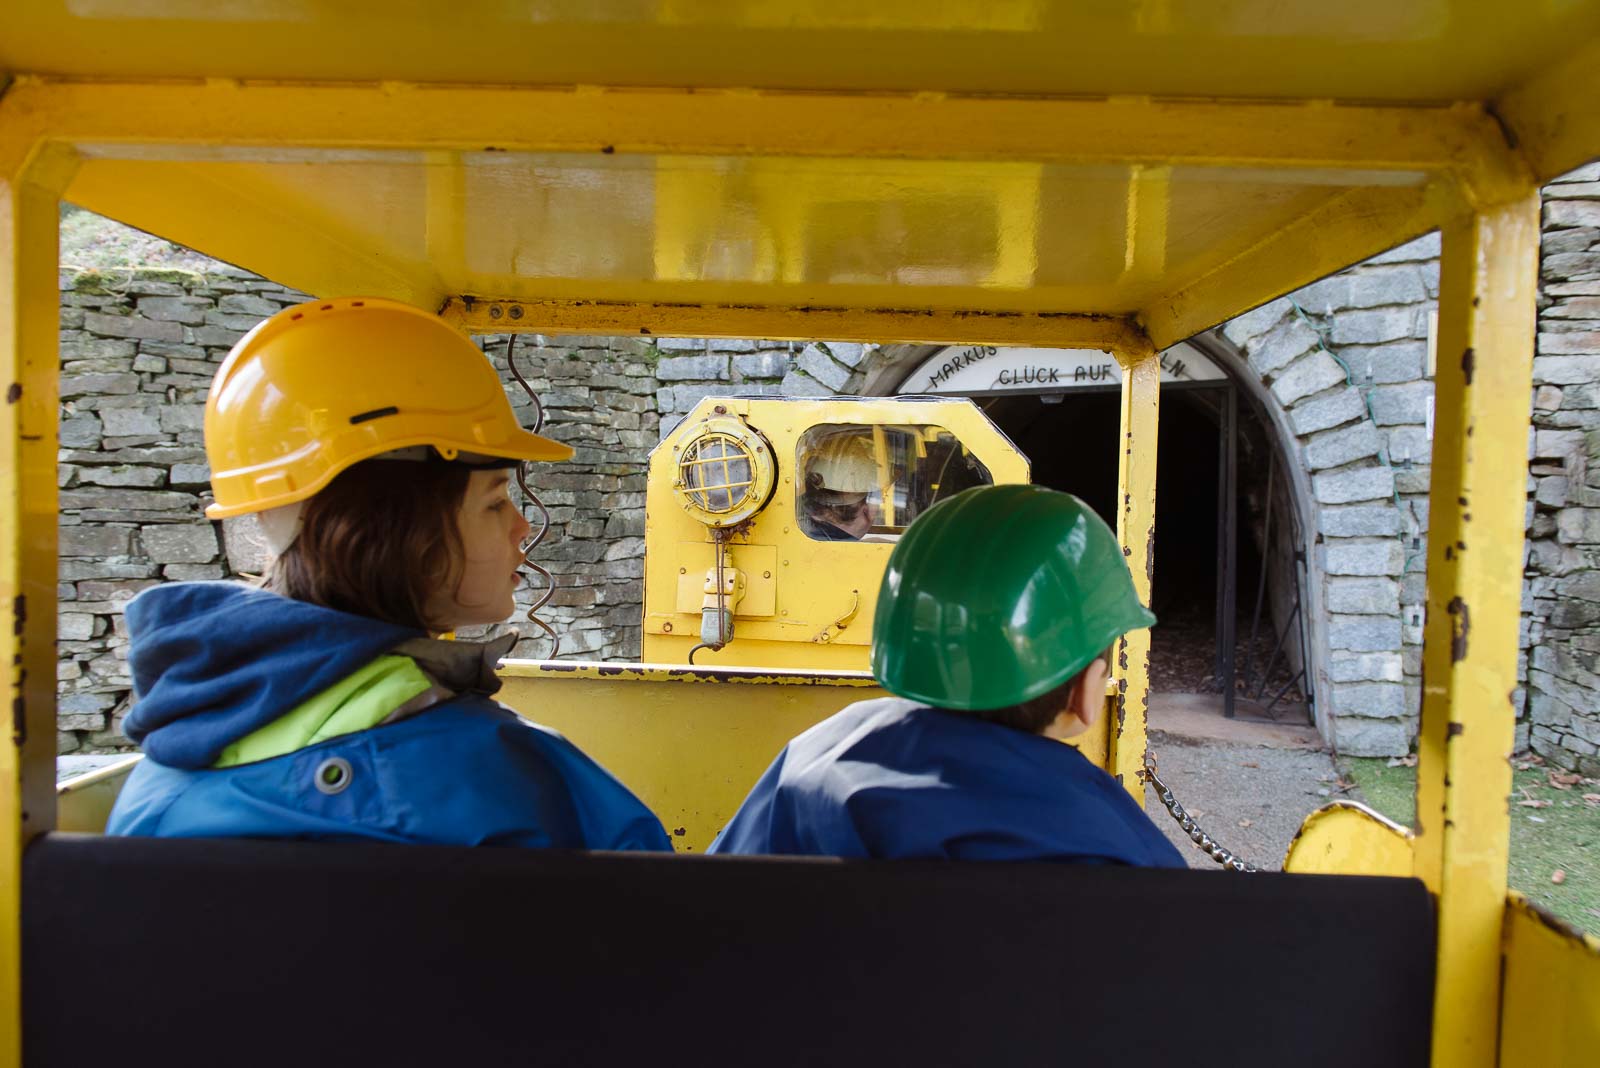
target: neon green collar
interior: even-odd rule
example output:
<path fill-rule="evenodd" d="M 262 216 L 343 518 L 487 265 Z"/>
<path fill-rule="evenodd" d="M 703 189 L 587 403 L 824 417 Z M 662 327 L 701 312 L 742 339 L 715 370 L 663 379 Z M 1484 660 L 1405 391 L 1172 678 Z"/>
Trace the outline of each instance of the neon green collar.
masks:
<path fill-rule="evenodd" d="M 226 746 L 213 766 L 220 769 L 267 760 L 337 737 L 377 726 L 406 704 L 435 688 L 433 682 L 410 657 L 387 655 L 376 658 L 361 669 L 264 726 Z"/>

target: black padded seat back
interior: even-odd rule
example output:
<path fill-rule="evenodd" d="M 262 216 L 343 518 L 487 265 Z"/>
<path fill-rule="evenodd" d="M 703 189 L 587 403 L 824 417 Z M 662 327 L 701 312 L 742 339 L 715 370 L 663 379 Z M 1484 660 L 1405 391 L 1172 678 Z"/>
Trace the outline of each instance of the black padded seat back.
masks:
<path fill-rule="evenodd" d="M 93 838 L 59 835 L 38 840 L 24 856 L 24 1045 L 27 1064 L 438 1065 L 1044 1065 L 1077 1064 L 1378 1066 L 1428 1063 L 1435 923 L 1429 896 L 1416 880 L 1119 869 L 1089 866 L 839 862 L 542 852 L 360 844 Z"/>

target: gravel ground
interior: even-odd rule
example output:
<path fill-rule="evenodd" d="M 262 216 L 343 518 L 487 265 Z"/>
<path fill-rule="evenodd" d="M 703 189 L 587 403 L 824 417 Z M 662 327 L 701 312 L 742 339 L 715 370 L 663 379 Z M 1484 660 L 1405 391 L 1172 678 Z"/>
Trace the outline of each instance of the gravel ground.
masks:
<path fill-rule="evenodd" d="M 1307 814 L 1337 796 L 1338 776 L 1329 754 L 1324 751 L 1203 742 L 1152 730 L 1149 749 L 1157 756 L 1159 773 L 1181 803 L 1216 840 L 1242 858 L 1265 869 L 1280 870 L 1286 849 Z M 1192 868 L 1222 870 L 1190 841 L 1147 787 L 1145 807 L 1162 831 L 1180 848 Z"/>

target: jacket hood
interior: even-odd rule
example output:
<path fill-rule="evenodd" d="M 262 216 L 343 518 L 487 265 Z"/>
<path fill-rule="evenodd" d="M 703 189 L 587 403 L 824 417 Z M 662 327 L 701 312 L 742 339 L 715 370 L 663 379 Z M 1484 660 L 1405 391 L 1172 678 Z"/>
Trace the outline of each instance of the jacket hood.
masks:
<path fill-rule="evenodd" d="M 136 702 L 124 721 L 124 733 L 158 763 L 190 770 L 210 767 L 227 745 L 267 724 L 403 642 L 423 636 L 421 631 L 294 600 L 234 582 L 173 583 L 148 589 L 129 602 L 125 613 L 130 639 L 129 662 Z"/>

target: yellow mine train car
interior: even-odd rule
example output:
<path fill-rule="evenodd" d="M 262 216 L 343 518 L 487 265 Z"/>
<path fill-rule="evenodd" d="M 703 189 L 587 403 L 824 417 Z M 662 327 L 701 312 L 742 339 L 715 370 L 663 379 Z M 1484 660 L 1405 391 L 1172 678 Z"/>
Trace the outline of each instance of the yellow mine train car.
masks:
<path fill-rule="evenodd" d="M 14 3 L 0 34 L 0 594 L 12 617 L 0 634 L 12 727 L 0 749 L 0 1065 L 51 1061 L 44 1022 L 61 995 L 30 977 L 64 946 L 45 937 L 51 898 L 24 888 L 56 847 L 94 849 L 58 832 L 54 786 L 58 209 L 64 198 L 316 295 L 374 294 L 437 310 L 465 331 L 888 341 L 1100 349 L 1122 363 L 1118 535 L 1145 598 L 1154 518 L 1159 351 L 1283 293 L 1433 229 L 1443 233 L 1417 826 L 1401 830 L 1352 805 L 1313 814 L 1287 858 L 1291 871 L 1420 879 L 1432 903 L 1431 1064 L 1591 1064 L 1600 1045 L 1600 943 L 1559 926 L 1507 890 L 1508 812 L 1541 183 L 1600 155 L 1600 4 L 1439 0 L 1432 4 L 951 2 L 572 3 L 396 5 L 378 15 L 338 1 L 120 4 Z M 646 651 L 679 666 L 508 665 L 511 702 L 564 728 L 669 813 L 709 831 L 784 738 L 870 684 L 859 671 L 768 671 L 738 659 L 739 641 L 777 643 L 761 607 L 768 567 L 756 541 L 728 547 L 745 586 L 704 582 L 716 558 L 650 577 Z M 723 886 L 717 912 L 699 916 L 713 945 L 744 945 L 723 926 L 758 892 L 783 893 L 752 868 L 681 858 L 627 906 L 612 902 L 615 927 L 644 937 L 675 922 L 670 911 L 642 927 L 631 906 L 670 901 L 679 871 Z M 1096 757 L 1138 794 L 1149 634 L 1135 631 L 1119 649 L 1114 722 Z M 857 668 L 860 631 L 830 585 L 804 620 L 835 668 Z M 775 961 L 757 951 L 720 971 L 729 998 L 774 977 Z M 1110 925 L 1131 945 L 1155 919 L 1109 904 L 1078 931 Z M 970 874 L 922 874 L 895 893 L 934 900 Z M 1244 901 L 1245 881 L 1170 900 L 1173 908 Z M 652 507 L 704 547 L 705 516 L 654 501 Z M 688 648 L 732 622 L 734 644 L 688 669 Z M 862 937 L 896 922 L 888 907 L 842 914 Z M 863 1003 L 826 1021 L 842 1034 L 883 1022 Z M 1122 1030 L 1127 1057 L 1174 1021 Z M 1146 999 L 1122 978 L 1100 1011 Z M 615 957 L 620 975 L 648 964 L 642 942 Z M 350 879 L 408 862 L 375 857 L 343 870 Z M 611 867 L 551 868 L 554 887 Z M 988 454 L 970 442 L 997 480 L 1026 477 Z M 782 896 L 773 933 L 808 910 Z M 800 866 L 792 884 L 821 888 L 828 878 Z M 1061 1056 L 1090 1023 L 1061 1026 Z M 132 1060 L 154 1056 L 146 1036 L 128 1039 Z M 38 883 L 64 895 L 95 880 Z M 1171 940 L 1145 961 L 1159 979 Z M 98 869 L 136 883 L 144 867 Z M 78 945 L 79 969 L 93 969 L 93 946 Z M 1331 1036 L 1305 1031 L 1307 1056 Z M 652 466 L 652 496 L 673 488 Z"/>

